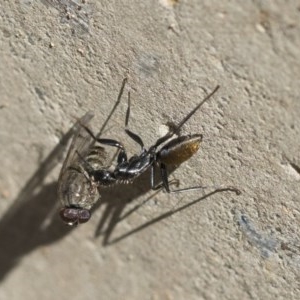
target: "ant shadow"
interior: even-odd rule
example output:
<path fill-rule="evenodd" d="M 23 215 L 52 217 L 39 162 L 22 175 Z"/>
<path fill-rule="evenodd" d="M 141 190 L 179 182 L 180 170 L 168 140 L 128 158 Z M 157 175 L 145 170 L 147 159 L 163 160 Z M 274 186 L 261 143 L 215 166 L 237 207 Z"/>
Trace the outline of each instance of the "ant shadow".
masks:
<path fill-rule="evenodd" d="M 0 282 L 12 270 L 25 255 L 40 246 L 50 244 L 59 240 L 76 228 L 74 227 L 65 226 L 59 217 L 57 211 L 58 210 L 56 197 L 57 191 L 57 182 L 46 184 L 43 183 L 46 177 L 62 157 L 64 151 L 64 147 L 73 135 L 73 131 L 71 128 L 68 133 L 64 136 L 60 144 L 56 146 L 18 195 L 14 203 L 0 220 L 0 238 L 1 242 L 0 263 Z M 151 190 L 149 177 L 150 175 L 147 171 L 129 185 L 124 184 L 101 190 L 101 198 L 94 210 L 105 204 L 105 208 L 95 232 L 95 238 L 103 236 L 103 246 L 111 245 L 120 241 L 162 220 L 212 195 L 220 190 L 208 194 L 196 200 L 171 211 L 164 213 L 157 217 L 118 237 L 111 239 L 110 238 L 116 226 L 151 198 L 146 199 L 143 203 L 138 204 L 132 209 L 123 214 L 127 204 Z M 105 230 L 102 229 L 107 222 L 108 224 Z M 155 194 L 162 191 L 156 191 Z"/>
<path fill-rule="evenodd" d="M 105 205 L 104 211 L 99 222 L 94 234 L 95 238 L 103 235 L 102 246 L 108 246 L 114 244 L 152 225 L 201 201 L 217 193 L 230 190 L 227 188 L 221 189 L 217 189 L 198 198 L 188 203 L 168 211 L 117 237 L 111 238 L 114 230 L 118 224 L 128 217 L 152 198 L 159 193 L 163 193 L 163 190 L 153 191 L 151 190 L 150 179 L 150 171 L 147 171 L 139 177 L 131 184 L 128 185 L 122 184 L 101 190 L 101 199 L 96 206 L 95 209 L 99 209 L 102 205 Z M 136 204 L 133 208 L 124 213 L 127 205 L 141 196 L 149 192 L 150 190 L 153 194 L 140 203 Z M 107 223 L 106 229 L 104 229 L 105 223 Z M 169 173 L 173 173 L 174 169 Z"/>

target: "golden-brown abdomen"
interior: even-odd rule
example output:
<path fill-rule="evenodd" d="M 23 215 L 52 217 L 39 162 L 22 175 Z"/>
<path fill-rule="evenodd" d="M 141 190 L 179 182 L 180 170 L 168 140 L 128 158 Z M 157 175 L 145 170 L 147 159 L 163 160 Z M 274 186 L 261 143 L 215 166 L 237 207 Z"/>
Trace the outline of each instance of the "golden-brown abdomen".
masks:
<path fill-rule="evenodd" d="M 178 165 L 189 159 L 193 155 L 197 152 L 200 146 L 200 142 L 202 141 L 202 135 L 198 134 L 193 135 L 185 136 L 176 138 L 172 140 L 163 147 L 159 152 L 157 156 L 158 161 L 167 165 Z"/>

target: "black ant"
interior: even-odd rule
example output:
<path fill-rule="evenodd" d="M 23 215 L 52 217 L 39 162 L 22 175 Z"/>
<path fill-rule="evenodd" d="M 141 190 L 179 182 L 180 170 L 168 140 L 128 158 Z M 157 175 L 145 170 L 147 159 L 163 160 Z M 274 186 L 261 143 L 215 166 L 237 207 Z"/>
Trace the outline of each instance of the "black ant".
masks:
<path fill-rule="evenodd" d="M 169 130 L 169 132 L 159 139 L 147 151 L 140 136 L 128 129 L 128 124 L 130 113 L 130 94 L 128 91 L 128 105 L 125 122 L 125 131 L 128 136 L 141 146 L 141 151 L 139 155 L 134 155 L 128 159 L 126 151 L 123 145 L 118 141 L 111 139 L 97 138 L 89 128 L 85 124 L 81 124 L 82 126 L 95 141 L 103 145 L 115 147 L 119 149 L 119 153 L 117 157 L 117 164 L 113 170 L 103 169 L 96 170 L 89 164 L 87 160 L 78 153 L 86 171 L 93 180 L 100 186 L 106 186 L 121 183 L 129 183 L 146 171 L 147 169 L 151 168 L 151 175 L 150 180 L 152 189 L 156 190 L 162 187 L 169 193 L 173 193 L 206 188 L 199 186 L 180 189 L 171 191 L 169 185 L 167 166 L 177 166 L 187 160 L 198 151 L 202 138 L 202 134 L 196 134 L 181 136 L 171 139 L 176 134 L 178 134 L 181 128 L 195 113 L 205 102 L 211 98 L 219 88 L 217 85 L 214 90 L 208 95 L 187 115 L 175 126 Z M 162 183 L 155 186 L 155 165 L 159 165 L 160 172 Z M 221 191 L 232 191 L 240 195 L 239 189 L 232 187 L 218 189 Z M 167 142 L 162 148 L 158 149 L 158 147 Z"/>

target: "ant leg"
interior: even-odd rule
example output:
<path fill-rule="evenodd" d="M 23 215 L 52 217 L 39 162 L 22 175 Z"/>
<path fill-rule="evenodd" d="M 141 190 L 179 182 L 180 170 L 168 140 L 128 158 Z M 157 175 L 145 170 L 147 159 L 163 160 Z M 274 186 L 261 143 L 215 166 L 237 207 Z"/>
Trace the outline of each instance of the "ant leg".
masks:
<path fill-rule="evenodd" d="M 154 168 L 156 167 L 152 166 L 151 169 L 151 178 L 150 176 L 151 182 L 151 189 L 154 190 L 160 190 L 161 188 L 165 188 L 166 186 L 165 182 L 159 184 L 155 186 L 155 172 Z M 172 180 L 167 182 L 167 185 L 169 189 L 169 185 L 173 185 L 175 184 L 178 188 L 179 184 L 179 180 L 177 179 L 172 179 Z"/>
<path fill-rule="evenodd" d="M 168 193 L 177 193 L 189 191 L 206 189 L 207 188 L 213 188 L 217 191 L 230 191 L 234 192 L 238 195 L 242 194 L 240 190 L 236 188 L 231 186 L 227 187 L 217 186 L 199 186 L 184 188 L 171 191 L 169 187 L 169 183 L 168 178 L 167 169 L 165 164 L 161 164 L 160 167 L 161 174 L 162 184 Z"/>
<path fill-rule="evenodd" d="M 167 172 L 166 165 L 161 163 L 160 165 L 160 169 L 161 175 L 162 183 L 165 189 L 168 193 L 171 193 L 169 186 L 168 176 Z"/>
<path fill-rule="evenodd" d="M 127 82 L 127 78 L 125 77 L 122 82 L 121 89 L 120 89 L 118 97 L 116 102 L 110 113 L 105 121 L 102 126 L 98 134 L 97 133 L 97 138 L 99 138 L 102 134 L 103 133 L 106 126 L 116 109 L 120 103 L 122 97 L 126 82 Z"/>
<path fill-rule="evenodd" d="M 115 140 L 111 139 L 104 139 L 100 138 L 96 140 L 98 142 L 105 145 L 114 147 L 118 148 L 120 152 L 119 153 L 117 159 L 118 164 L 122 163 L 126 161 L 127 161 L 127 154 L 125 149 L 123 145 L 119 142 Z"/>
<path fill-rule="evenodd" d="M 154 190 L 158 190 L 162 188 L 165 188 L 168 193 L 170 193 L 169 184 L 167 179 L 167 183 L 164 179 L 162 175 L 161 177 L 162 179 L 162 183 L 158 184 L 155 187 L 155 167 L 156 166 L 152 165 L 151 170 L 151 189 Z"/>
<path fill-rule="evenodd" d="M 142 140 L 139 135 L 138 135 L 134 133 L 130 130 L 128 129 L 128 125 L 130 113 L 131 100 L 130 99 L 130 92 L 128 92 L 128 106 L 126 114 L 125 123 L 125 131 L 127 135 L 137 143 L 139 144 L 143 152 L 144 148 L 144 144 Z"/>
<path fill-rule="evenodd" d="M 152 165 L 151 168 L 151 173 L 150 178 L 151 188 L 152 190 L 156 190 L 160 189 L 163 185 L 164 184 L 157 184 L 159 185 L 155 186 L 155 165 Z"/>
<path fill-rule="evenodd" d="M 96 142 L 109 146 L 115 147 L 119 149 L 120 151 L 120 152 L 117 159 L 118 164 L 123 162 L 126 161 L 127 161 L 127 156 L 126 151 L 123 145 L 119 142 L 115 140 L 111 139 L 97 138 L 93 133 L 88 127 L 81 123 L 80 124 L 95 141 Z"/>

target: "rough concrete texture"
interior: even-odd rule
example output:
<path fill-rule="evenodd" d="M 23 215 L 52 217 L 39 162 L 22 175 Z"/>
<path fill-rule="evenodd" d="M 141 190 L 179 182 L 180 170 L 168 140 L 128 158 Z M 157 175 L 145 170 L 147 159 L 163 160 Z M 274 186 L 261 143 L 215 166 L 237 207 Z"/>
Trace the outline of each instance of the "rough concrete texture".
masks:
<path fill-rule="evenodd" d="M 300 10 L 298 1 L 213 1 L 183 0 L 129 1 L 71 0 L 1 0 L 0 5 L 0 163 L 0 209 L 2 218 L 0 222 L 0 299 L 58 299 L 62 300 L 127 299 L 300 299 L 300 204 L 300 162 L 299 147 L 300 125 L 299 77 L 300 73 Z M 182 133 L 203 133 L 204 139 L 199 152 L 175 171 L 170 177 L 179 179 L 181 187 L 204 185 L 236 186 L 242 190 L 242 196 L 230 192 L 218 193 L 202 198 L 213 189 L 176 194 L 155 193 L 150 189 L 148 173 L 131 185 L 119 185 L 102 191 L 102 199 L 89 222 L 76 228 L 69 228 L 62 223 L 57 214 L 60 205 L 57 201 L 56 188 L 58 175 L 66 150 L 67 133 L 77 117 L 92 109 L 96 115 L 90 124 L 96 133 L 116 102 L 124 76 L 128 78 L 125 95 L 106 128 L 104 136 L 122 140 L 131 155 L 139 152 L 139 147 L 123 133 L 128 88 L 131 90 L 132 106 L 130 128 L 142 136 L 147 147 L 163 134 L 167 124 L 178 121 L 218 84 L 222 87 L 184 126 Z"/>

